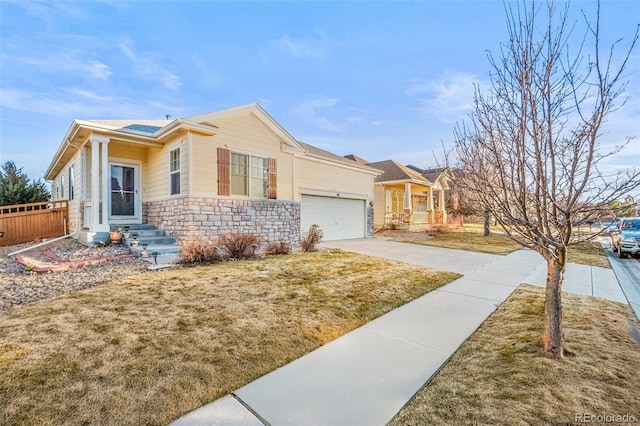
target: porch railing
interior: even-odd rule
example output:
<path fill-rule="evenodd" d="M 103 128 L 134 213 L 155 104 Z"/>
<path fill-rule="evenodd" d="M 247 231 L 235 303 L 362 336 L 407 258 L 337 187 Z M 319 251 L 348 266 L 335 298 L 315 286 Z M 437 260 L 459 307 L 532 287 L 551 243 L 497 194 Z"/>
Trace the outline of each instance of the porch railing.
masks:
<path fill-rule="evenodd" d="M 444 213 L 440 211 L 432 211 L 420 212 L 414 211 L 410 213 L 406 212 L 391 212 L 385 214 L 385 225 L 416 224 L 444 224 Z"/>

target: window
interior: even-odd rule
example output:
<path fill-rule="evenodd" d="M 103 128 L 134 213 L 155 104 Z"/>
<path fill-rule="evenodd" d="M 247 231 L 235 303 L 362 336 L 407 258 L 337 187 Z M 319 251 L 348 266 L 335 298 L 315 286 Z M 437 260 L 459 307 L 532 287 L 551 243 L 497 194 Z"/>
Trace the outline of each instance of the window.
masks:
<path fill-rule="evenodd" d="M 251 173 L 250 180 L 251 184 L 250 195 L 254 197 L 258 197 L 267 198 L 267 159 L 265 158 L 255 157 L 251 156 Z"/>
<path fill-rule="evenodd" d="M 75 191 L 74 188 L 75 187 L 74 182 L 74 167 L 73 165 L 69 167 L 68 175 L 69 185 L 68 183 L 69 193 L 69 200 L 73 200 Z"/>
<path fill-rule="evenodd" d="M 231 153 L 231 195 L 249 195 L 248 188 L 248 156 L 246 155 Z"/>
<path fill-rule="evenodd" d="M 231 153 L 231 195 L 240 195 L 263 198 L 267 198 L 268 182 L 268 160 L 265 158 L 243 154 Z"/>
<path fill-rule="evenodd" d="M 181 183 L 180 162 L 180 147 L 171 151 L 170 152 L 170 168 L 169 166 L 170 174 L 170 195 L 180 194 L 181 190 L 180 183 Z"/>
<path fill-rule="evenodd" d="M 59 186 L 60 194 L 60 198 L 58 199 L 64 199 L 64 177 L 61 173 L 60 178 Z"/>
<path fill-rule="evenodd" d="M 404 192 L 395 190 L 393 190 L 391 196 L 391 212 L 403 212 L 404 210 Z"/>

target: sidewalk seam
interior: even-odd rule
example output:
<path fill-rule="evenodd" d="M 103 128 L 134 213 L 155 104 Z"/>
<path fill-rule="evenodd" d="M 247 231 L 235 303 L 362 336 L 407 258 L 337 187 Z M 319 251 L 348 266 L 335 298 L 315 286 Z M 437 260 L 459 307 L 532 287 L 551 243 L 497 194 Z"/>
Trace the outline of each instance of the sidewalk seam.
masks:
<path fill-rule="evenodd" d="M 244 407 L 262 423 L 266 426 L 271 426 L 271 424 L 265 419 L 260 415 L 234 392 L 232 393 L 231 394 L 231 398 L 232 397 Z"/>

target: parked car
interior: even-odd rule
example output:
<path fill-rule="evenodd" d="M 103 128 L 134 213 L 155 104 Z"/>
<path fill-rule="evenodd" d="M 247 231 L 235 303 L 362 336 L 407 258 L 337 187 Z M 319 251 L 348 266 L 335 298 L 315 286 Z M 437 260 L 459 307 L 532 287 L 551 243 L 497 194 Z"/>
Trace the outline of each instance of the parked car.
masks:
<path fill-rule="evenodd" d="M 613 221 L 607 222 L 603 222 L 602 225 L 603 229 L 603 233 L 609 233 L 609 234 L 618 229 L 620 222 L 622 218 L 617 218 Z"/>
<path fill-rule="evenodd" d="M 629 255 L 636 255 L 640 254 L 640 217 L 633 218 L 621 218 L 617 229 L 612 232 L 612 249 L 617 252 L 619 257 L 623 258 Z"/>

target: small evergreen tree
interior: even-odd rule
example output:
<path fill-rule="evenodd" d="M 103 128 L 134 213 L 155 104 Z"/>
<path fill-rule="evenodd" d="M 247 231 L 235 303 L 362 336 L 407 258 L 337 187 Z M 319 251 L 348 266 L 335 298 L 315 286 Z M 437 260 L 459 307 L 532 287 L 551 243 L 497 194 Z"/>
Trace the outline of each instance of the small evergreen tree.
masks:
<path fill-rule="evenodd" d="M 18 168 L 13 161 L 7 161 L 2 167 L 0 171 L 0 206 L 33 203 L 50 200 L 50 193 L 46 186 L 46 184 L 39 179 L 30 181 L 26 175 L 22 172 L 22 168 Z"/>

